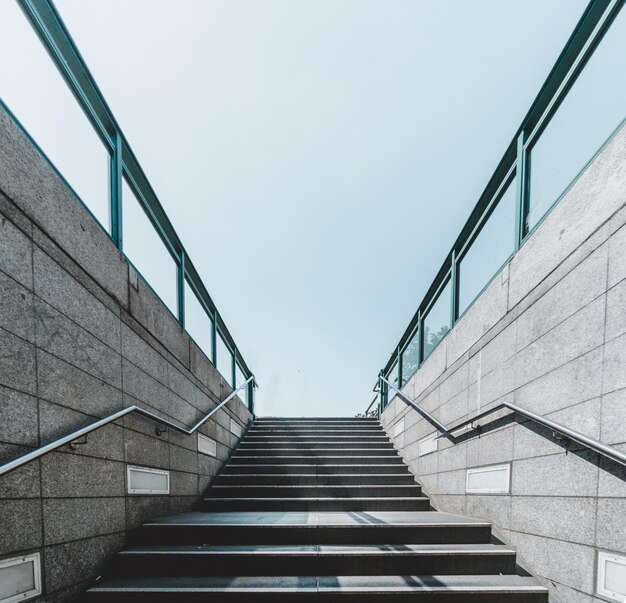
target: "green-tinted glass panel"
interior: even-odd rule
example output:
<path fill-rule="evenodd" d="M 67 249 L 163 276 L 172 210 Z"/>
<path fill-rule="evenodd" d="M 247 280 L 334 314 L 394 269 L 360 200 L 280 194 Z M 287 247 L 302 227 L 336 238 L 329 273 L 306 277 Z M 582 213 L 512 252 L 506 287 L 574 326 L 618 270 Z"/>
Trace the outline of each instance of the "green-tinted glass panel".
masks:
<path fill-rule="evenodd" d="M 399 382 L 398 365 L 399 364 L 395 363 L 392 368 L 389 372 L 386 378 L 389 382 L 396 387 L 399 387 Z M 396 389 L 392 388 L 393 387 L 388 387 L 388 397 L 387 399 L 389 403 L 395 397 L 396 393 Z"/>
<path fill-rule="evenodd" d="M 460 262 L 458 267 L 459 275 L 459 314 L 463 313 L 479 294 L 514 251 L 516 195 L 515 188 L 515 180 L 508 187 L 501 198 L 497 206 Z"/>
<path fill-rule="evenodd" d="M 451 288 L 450 280 L 448 282 L 425 317 L 423 322 L 424 334 L 424 358 L 427 358 L 432 351 L 444 337 L 450 328 Z"/>
<path fill-rule="evenodd" d="M 228 383 L 232 386 L 233 385 L 232 380 L 233 379 L 232 370 L 233 357 L 231 352 L 221 335 L 218 332 L 217 343 L 217 369 Z"/>
<path fill-rule="evenodd" d="M 12 0 L 0 0 L 0 20 L 2 31 L 0 38 L 0 97 L 106 231 L 110 232 L 109 185 L 110 154 L 81 108 L 16 1 Z"/>
<path fill-rule="evenodd" d="M 530 174 L 529 209 L 525 224 L 527 232 L 536 225 L 615 129 L 626 117 L 626 26 L 626 10 L 622 9 L 620 13 L 546 128 L 532 148 L 530 155 Z"/>
<path fill-rule="evenodd" d="M 402 385 L 403 387 L 417 370 L 419 365 L 419 334 L 417 330 L 414 335 L 403 352 L 402 355 Z"/>
<path fill-rule="evenodd" d="M 122 187 L 123 223 L 123 244 L 124 252 L 142 276 L 174 315 L 177 316 L 177 265 L 128 184 L 124 178 Z"/>
<path fill-rule="evenodd" d="M 207 313 L 192 289 L 189 284 L 185 280 L 185 329 L 189 333 L 196 343 L 210 360 L 212 360 L 213 332 L 213 322 Z"/>
<path fill-rule="evenodd" d="M 238 388 L 246 382 L 246 378 L 243 372 L 238 364 L 236 364 L 236 388 Z M 247 404 L 247 387 L 238 392 L 238 397 Z"/>

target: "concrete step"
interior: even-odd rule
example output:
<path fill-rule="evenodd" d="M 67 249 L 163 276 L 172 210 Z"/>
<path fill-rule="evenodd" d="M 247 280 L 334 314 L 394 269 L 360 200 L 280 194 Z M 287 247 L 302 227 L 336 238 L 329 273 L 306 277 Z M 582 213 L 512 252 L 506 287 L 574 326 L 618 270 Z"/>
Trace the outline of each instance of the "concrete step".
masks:
<path fill-rule="evenodd" d="M 130 535 L 131 545 L 203 545 L 207 543 L 227 543 L 231 545 L 254 544 L 338 544 L 343 545 L 366 544 L 486 544 L 491 541 L 491 527 L 488 522 L 436 511 L 368 512 L 260 512 L 199 512 L 185 513 L 147 522 Z"/>
<path fill-rule="evenodd" d="M 326 485 L 415 485 L 415 478 L 408 473 L 392 473 L 384 475 L 379 475 L 372 473 L 319 475 L 294 472 L 290 473 L 267 474 L 259 473 L 245 473 L 235 474 L 223 473 L 215 480 L 214 485 L 296 485 L 303 486 Z"/>
<path fill-rule="evenodd" d="M 362 444 L 369 446 L 372 444 L 390 444 L 391 440 L 386 436 L 366 436 L 360 435 L 351 437 L 344 435 L 334 437 L 332 436 L 300 436 L 281 437 L 271 436 L 250 436 L 246 435 L 240 444 L 274 444 L 285 444 L 289 443 L 298 444 Z"/>
<path fill-rule="evenodd" d="M 299 429 L 313 430 L 352 429 L 360 429 L 381 428 L 380 422 L 374 421 L 365 422 L 343 421 L 312 422 L 310 421 L 290 422 L 255 422 L 250 427 L 256 429 L 288 430 Z"/>
<path fill-rule="evenodd" d="M 303 423 L 323 424 L 336 423 L 360 423 L 365 424 L 370 423 L 379 424 L 378 419 L 369 417 L 365 418 L 366 417 L 257 417 L 254 422 L 255 425 L 260 425 L 268 423 L 272 423 L 287 424 L 292 423 L 296 424 Z"/>
<path fill-rule="evenodd" d="M 361 430 L 345 431 L 332 432 L 326 431 L 313 432 L 305 433 L 297 431 L 289 432 L 280 432 L 272 431 L 262 432 L 254 431 L 252 432 L 248 431 L 244 441 L 255 439 L 260 441 L 273 440 L 282 441 L 280 440 L 298 441 L 302 440 L 319 441 L 348 441 L 352 440 L 383 441 L 390 441 L 388 436 L 382 430 L 376 431 L 365 432 Z"/>
<path fill-rule="evenodd" d="M 401 462 L 389 463 L 387 458 L 385 464 L 339 464 L 329 465 L 305 464 L 312 462 L 309 458 L 303 460 L 304 464 L 229 464 L 225 466 L 222 476 L 238 474 L 246 474 L 253 473 L 257 475 L 270 474 L 291 474 L 326 475 L 340 474 L 345 475 L 363 475 L 404 474 L 413 477 L 406 465 Z"/>
<path fill-rule="evenodd" d="M 340 426 L 336 425 L 310 426 L 288 426 L 282 425 L 274 427 L 264 426 L 257 426 L 254 424 L 249 428 L 248 433 L 259 435 L 275 434 L 288 436 L 292 434 L 301 435 L 310 435 L 314 436 L 320 433 L 326 433 L 330 435 L 343 433 L 347 434 L 380 435 L 385 433 L 381 425 L 346 425 Z"/>
<path fill-rule="evenodd" d="M 299 602 L 323 599 L 327 603 L 343 601 L 469 603 L 547 603 L 547 591 L 531 578 L 516 575 L 515 552 L 506 546 L 492 544 L 490 523 L 432 510 L 428 500 L 376 419 L 289 419 L 267 418 L 255 421 L 223 471 L 198 505 L 200 510 L 146 522 L 128 537 L 131 549 L 118 554 L 103 578 L 86 594 L 85 601 L 162 601 Z"/>
<path fill-rule="evenodd" d="M 369 447 L 359 448 L 354 447 L 338 449 L 328 449 L 320 447 L 315 449 L 295 448 L 248 448 L 238 447 L 232 458 L 251 456 L 271 456 L 275 457 L 284 456 L 292 456 L 296 455 L 301 456 L 318 457 L 318 458 L 331 456 L 340 457 L 344 456 L 359 457 L 388 456 L 398 456 L 398 452 L 393 448 L 377 449 L 373 449 Z"/>
<path fill-rule="evenodd" d="M 131 577 L 110 579 L 88 591 L 88 600 L 131 601 L 174 601 L 259 602 L 282 601 L 316 601 L 322 598 L 325 602 L 344 601 L 408 602 L 439 603 L 548 603 L 548 590 L 538 585 L 533 578 L 511 575 L 432 575 L 334 576 L 260 576 L 226 577 L 199 576 L 191 577 Z"/>
<path fill-rule="evenodd" d="M 375 441 L 371 442 L 363 441 L 324 441 L 326 440 L 296 441 L 291 440 L 283 441 L 269 441 L 247 440 L 247 439 L 239 444 L 237 451 L 258 450 L 281 450 L 285 449 L 294 450 L 329 450 L 366 449 L 371 451 L 376 450 L 395 450 L 394 446 L 389 440 Z"/>
<path fill-rule="evenodd" d="M 325 498 L 340 497 L 344 498 L 353 497 L 393 497 L 397 496 L 408 497 L 421 495 L 421 488 L 416 482 L 406 485 L 291 485 L 214 485 L 206 491 L 206 498 L 270 498 L 274 497 L 281 498 Z"/>
<path fill-rule="evenodd" d="M 307 576 L 343 575 L 388 575 L 397 574 L 416 575 L 443 574 L 450 575 L 467 574 L 512 574 L 515 570 L 515 550 L 502 545 L 461 545 L 457 544 L 435 545 L 409 545 L 307 545 L 303 546 L 285 545 L 214 546 L 140 547 L 120 552 L 115 558 L 111 569 L 119 576 L 160 576 L 164 575 L 183 576 L 227 576 L 232 574 L 235 567 L 238 576 L 253 575 L 275 576 L 280 575 Z"/>
<path fill-rule="evenodd" d="M 301 465 L 305 464 L 328 465 L 366 465 L 370 464 L 375 465 L 397 465 L 404 466 L 402 459 L 399 455 L 387 455 L 383 456 L 379 455 L 327 456 L 318 456 L 295 454 L 287 455 L 260 455 L 252 456 L 235 454 L 230 459 L 230 465 L 242 464 L 247 465 L 259 464 L 264 465 L 270 464 L 277 465 L 281 464 L 283 465 L 294 464 Z"/>
<path fill-rule="evenodd" d="M 319 511 L 353 512 L 376 511 L 428 511 L 430 507 L 429 499 L 424 497 L 355 497 L 338 497 L 299 497 L 291 498 L 287 497 L 221 498 L 205 498 L 199 505 L 202 510 L 211 512 L 258 511 L 279 512 L 308 511 L 312 512 Z"/>
<path fill-rule="evenodd" d="M 347 429 L 380 428 L 380 423 L 376 421 L 361 422 L 347 421 L 329 421 L 321 423 L 308 421 L 292 422 L 255 422 L 251 426 L 251 428 L 280 430 L 289 429 L 311 429 L 315 430 L 336 429 L 336 428 Z"/>

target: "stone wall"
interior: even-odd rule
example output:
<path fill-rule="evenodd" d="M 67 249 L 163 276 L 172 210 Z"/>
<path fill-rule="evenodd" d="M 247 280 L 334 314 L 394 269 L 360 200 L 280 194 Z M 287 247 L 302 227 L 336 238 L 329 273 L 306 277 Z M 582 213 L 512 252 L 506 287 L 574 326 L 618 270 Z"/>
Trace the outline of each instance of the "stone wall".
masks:
<path fill-rule="evenodd" d="M 404 387 L 404 392 L 447 426 L 507 400 L 624 451 L 626 445 L 626 128 L 616 134 L 517 253 Z M 517 548 L 524 565 L 552 589 L 552 600 L 561 603 L 585 603 L 602 600 L 595 594 L 599 551 L 626 553 L 626 473 L 623 468 L 575 447 L 568 451 L 549 434 L 515 422 L 483 420 L 480 437 L 474 432 L 468 441 L 454 445 L 442 438 L 435 452 L 419 456 L 419 441 L 434 432 L 434 428 L 396 397 L 383 414 L 382 422 L 437 509 L 492 520 L 501 539 Z M 500 464 L 510 465 L 510 485 L 508 494 L 466 494 L 467 469 Z"/>
<path fill-rule="evenodd" d="M 233 391 L 172 316 L 7 114 L 0 110 L 0 464 L 124 407 L 135 404 L 188 428 Z M 217 442 L 216 458 L 198 453 L 197 438 L 169 431 L 158 435 L 152 421 L 132 415 L 89 435 L 86 443 L 74 449 L 65 447 L 0 478 L 0 559 L 37 551 L 41 555 L 45 601 L 67 601 L 97 575 L 104 560 L 122 546 L 127 532 L 148 518 L 189 510 L 232 452 L 252 416 L 237 397 L 199 430 Z M 127 495 L 126 465 L 135 465 L 170 470 L 170 495 Z"/>

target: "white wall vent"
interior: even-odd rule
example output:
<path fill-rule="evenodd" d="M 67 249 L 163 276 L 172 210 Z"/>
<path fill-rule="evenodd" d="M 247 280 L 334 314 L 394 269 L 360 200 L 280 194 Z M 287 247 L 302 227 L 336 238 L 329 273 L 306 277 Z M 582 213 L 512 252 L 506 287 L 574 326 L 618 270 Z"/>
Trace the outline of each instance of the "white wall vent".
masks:
<path fill-rule="evenodd" d="M 41 565 L 39 552 L 33 554 L 0 560 L 0 603 L 13 603 L 19 601 L 24 601 L 42 594 L 41 579 Z"/>
<path fill-rule="evenodd" d="M 392 434 L 392 437 L 396 438 L 398 437 L 404 432 L 405 428 L 405 422 L 404 417 L 394 424 L 394 425 L 391 430 Z"/>
<path fill-rule="evenodd" d="M 203 454 L 215 457 L 217 456 L 217 450 L 216 441 L 198 432 L 198 451 Z"/>
<path fill-rule="evenodd" d="M 238 437 L 241 437 L 242 433 L 242 428 L 237 421 L 236 421 L 232 418 L 231 417 L 230 424 L 230 430 L 232 433 Z"/>
<path fill-rule="evenodd" d="M 420 457 L 437 451 L 438 447 L 438 438 L 437 440 L 438 432 L 435 432 L 420 440 L 418 444 L 418 456 Z"/>
<path fill-rule="evenodd" d="M 466 493 L 471 494 L 505 494 L 510 492 L 510 482 L 511 464 L 505 464 L 499 465 L 468 469 L 466 475 Z"/>
<path fill-rule="evenodd" d="M 610 553 L 598 552 L 598 576 L 597 591 L 599 595 L 621 603 L 626 602 L 626 556 Z"/>
<path fill-rule="evenodd" d="M 127 482 L 129 494 L 169 494 L 170 490 L 170 475 L 169 471 L 165 470 L 135 466 L 127 466 Z"/>

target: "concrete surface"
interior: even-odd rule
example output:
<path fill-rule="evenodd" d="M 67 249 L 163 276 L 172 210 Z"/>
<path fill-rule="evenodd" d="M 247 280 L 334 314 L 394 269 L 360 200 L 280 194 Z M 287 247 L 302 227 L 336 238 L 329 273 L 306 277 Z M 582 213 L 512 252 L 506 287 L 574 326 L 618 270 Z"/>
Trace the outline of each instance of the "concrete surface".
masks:
<path fill-rule="evenodd" d="M 504 401 L 511 402 L 626 451 L 626 128 L 618 132 L 465 315 L 458 322 L 403 390 L 447 426 Z M 439 440 L 438 451 L 419 457 L 417 442 L 435 431 L 433 427 L 396 397 L 383 414 L 382 423 L 437 509 L 487 519 L 506 543 L 517 548 L 521 562 L 549 588 L 554 603 L 589 603 L 603 600 L 596 595 L 597 554 L 601 549 L 626 554 L 626 470 L 587 452 L 568 452 L 550 437 L 513 422 L 454 446 L 445 439 Z M 466 469 L 511 462 L 511 490 L 507 495 L 465 494 Z"/>
<path fill-rule="evenodd" d="M 0 111 L 0 464 L 133 403 L 188 427 L 233 391 L 140 277 L 136 279 L 124 257 L 10 118 Z M 237 397 L 200 429 L 202 433 L 218 442 L 216 459 L 197 452 L 197 437 L 167 432 L 157 436 L 154 423 L 132 415 L 89 435 L 87 443 L 72 450 L 67 446 L 0 478 L 0 559 L 38 550 L 43 561 L 44 600 L 59 602 L 69 600 L 99 573 L 103 561 L 123 545 L 127 531 L 148 519 L 190 509 L 230 455 L 240 438 L 231 431 L 231 418 L 245 430 L 252 416 Z M 170 496 L 128 495 L 125 481 L 127 463 L 171 470 Z"/>

